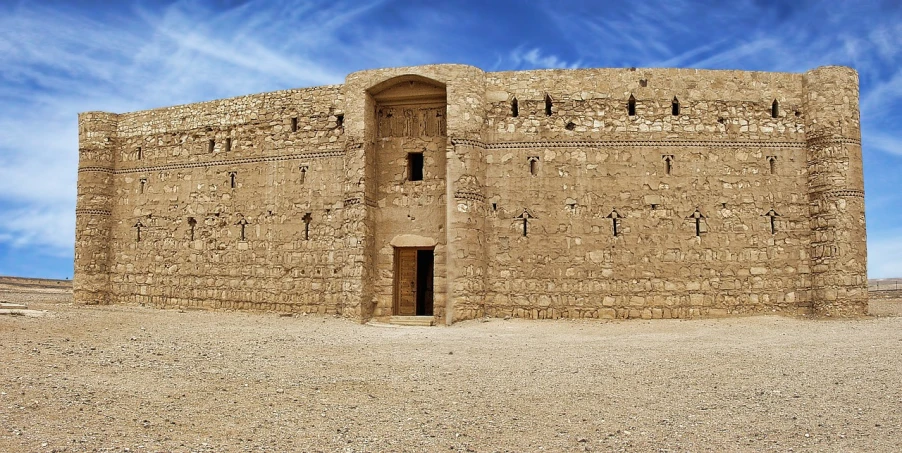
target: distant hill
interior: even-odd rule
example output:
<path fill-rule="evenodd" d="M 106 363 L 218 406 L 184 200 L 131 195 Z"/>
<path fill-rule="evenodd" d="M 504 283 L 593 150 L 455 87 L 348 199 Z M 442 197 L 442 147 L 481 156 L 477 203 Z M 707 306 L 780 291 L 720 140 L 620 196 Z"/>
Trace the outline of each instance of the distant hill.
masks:
<path fill-rule="evenodd" d="M 0 286 L 8 286 L 34 288 L 34 289 L 43 288 L 68 289 L 72 288 L 72 280 L 61 280 L 37 278 L 16 277 L 6 276 L 0 276 Z"/>
<path fill-rule="evenodd" d="M 868 279 L 868 286 L 870 291 L 895 290 L 902 290 L 902 278 L 889 278 L 885 279 Z"/>

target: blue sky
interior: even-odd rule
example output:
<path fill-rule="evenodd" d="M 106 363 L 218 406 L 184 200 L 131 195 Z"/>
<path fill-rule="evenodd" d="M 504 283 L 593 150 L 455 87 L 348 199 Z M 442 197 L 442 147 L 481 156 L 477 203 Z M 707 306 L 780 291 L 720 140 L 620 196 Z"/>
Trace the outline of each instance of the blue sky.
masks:
<path fill-rule="evenodd" d="M 124 112 L 281 89 L 340 83 L 348 72 L 371 68 L 439 63 L 466 63 L 490 70 L 566 67 L 683 67 L 802 72 L 821 65 L 836 64 L 855 67 L 860 73 L 870 278 L 902 277 L 902 191 L 899 186 L 902 169 L 902 5 L 897 1 L 666 1 L 365 1 L 194 0 L 182 1 L 0 1 L 0 275 L 64 278 L 72 276 L 77 156 L 77 112 L 93 110 Z"/>

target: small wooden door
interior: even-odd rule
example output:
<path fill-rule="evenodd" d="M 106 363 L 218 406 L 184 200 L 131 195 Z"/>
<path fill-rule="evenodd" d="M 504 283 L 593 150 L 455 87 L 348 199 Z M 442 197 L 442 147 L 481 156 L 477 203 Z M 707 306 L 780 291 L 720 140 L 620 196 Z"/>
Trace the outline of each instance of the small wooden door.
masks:
<path fill-rule="evenodd" d="M 395 248 L 395 307 L 394 311 L 396 315 L 407 316 L 416 316 L 417 303 L 417 254 L 418 250 L 415 248 Z"/>

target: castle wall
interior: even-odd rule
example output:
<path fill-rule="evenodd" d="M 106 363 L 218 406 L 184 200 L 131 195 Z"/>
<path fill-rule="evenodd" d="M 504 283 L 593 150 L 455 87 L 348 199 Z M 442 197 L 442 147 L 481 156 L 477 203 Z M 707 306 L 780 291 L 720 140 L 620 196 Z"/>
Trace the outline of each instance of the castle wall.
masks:
<path fill-rule="evenodd" d="M 681 317 L 771 310 L 792 311 L 809 308 L 808 201 L 804 189 L 807 175 L 800 75 L 684 70 L 587 70 L 583 71 L 537 71 L 490 74 L 487 91 L 495 94 L 488 119 L 491 141 L 487 155 L 489 215 L 489 256 L 495 257 L 489 268 L 489 314 L 528 317 Z M 627 112 L 630 94 L 636 99 L 635 116 Z M 781 107 L 777 119 L 770 114 L 774 98 Z M 520 115 L 513 117 L 511 103 L 516 96 Z M 551 116 L 545 111 L 545 95 L 551 98 Z M 523 234 L 523 213 L 527 212 L 528 235 Z M 680 102 L 678 115 L 673 115 L 673 97 Z M 773 231 L 768 213 L 776 212 Z M 669 175 L 665 158 L 672 161 Z"/>
<path fill-rule="evenodd" d="M 119 124 L 120 162 L 115 177 L 112 238 L 114 261 L 111 271 L 112 293 L 116 301 L 182 307 L 245 308 L 328 313 L 342 312 L 342 269 L 344 265 L 342 228 L 344 147 L 342 135 L 339 86 L 286 91 L 122 115 Z"/>
<path fill-rule="evenodd" d="M 666 69 L 547 70 L 488 73 L 465 65 L 434 65 L 350 73 L 344 85 L 290 90 L 120 115 L 91 113 L 80 116 L 80 160 L 75 291 L 79 302 L 337 313 L 359 319 L 393 315 L 395 249 L 414 246 L 434 249 L 434 317 L 445 323 L 481 316 L 631 318 L 668 318 L 779 311 L 847 315 L 866 312 L 866 261 L 857 77 L 849 68 L 822 68 L 802 74 Z M 424 153 L 424 180 L 409 181 L 408 152 Z M 406 122 L 379 118 L 379 107 L 388 103 L 411 118 Z M 417 125 L 421 132 L 388 133 Z"/>

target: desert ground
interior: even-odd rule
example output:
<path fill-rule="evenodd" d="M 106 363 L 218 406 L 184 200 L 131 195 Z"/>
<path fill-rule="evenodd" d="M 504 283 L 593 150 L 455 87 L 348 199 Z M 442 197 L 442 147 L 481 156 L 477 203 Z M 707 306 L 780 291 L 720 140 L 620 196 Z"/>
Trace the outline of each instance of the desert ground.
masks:
<path fill-rule="evenodd" d="M 29 314 L 0 316 L 3 362 L 0 372 L 0 452 L 62 452 L 501 451 L 721 451 L 899 451 L 902 435 L 902 301 L 884 298 L 871 308 L 880 316 L 850 320 L 820 320 L 775 316 L 696 320 L 601 321 L 577 320 L 537 321 L 494 319 L 466 322 L 447 327 L 398 327 L 320 316 L 282 316 L 272 313 L 181 311 L 140 307 L 72 305 L 68 288 L 0 285 L 0 300 L 27 303 Z"/>

